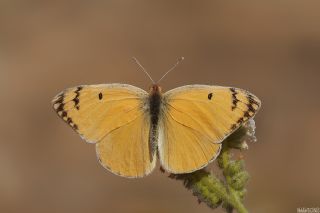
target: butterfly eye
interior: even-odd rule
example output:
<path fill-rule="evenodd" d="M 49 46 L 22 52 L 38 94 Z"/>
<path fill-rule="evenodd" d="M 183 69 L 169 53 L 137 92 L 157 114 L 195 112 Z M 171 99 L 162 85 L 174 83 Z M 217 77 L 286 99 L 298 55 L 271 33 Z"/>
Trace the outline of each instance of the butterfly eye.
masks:
<path fill-rule="evenodd" d="M 209 93 L 208 95 L 208 99 L 211 100 L 213 96 L 213 93 Z"/>

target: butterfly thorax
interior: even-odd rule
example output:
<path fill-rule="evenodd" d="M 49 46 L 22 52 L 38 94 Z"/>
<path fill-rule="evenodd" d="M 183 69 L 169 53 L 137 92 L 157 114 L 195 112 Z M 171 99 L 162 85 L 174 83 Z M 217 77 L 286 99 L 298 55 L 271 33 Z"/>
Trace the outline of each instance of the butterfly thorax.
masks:
<path fill-rule="evenodd" d="M 158 123 L 160 110 L 161 106 L 162 96 L 161 92 L 161 88 L 160 86 L 155 84 L 150 87 L 149 99 L 149 103 L 150 115 L 152 127 L 157 127 Z"/>

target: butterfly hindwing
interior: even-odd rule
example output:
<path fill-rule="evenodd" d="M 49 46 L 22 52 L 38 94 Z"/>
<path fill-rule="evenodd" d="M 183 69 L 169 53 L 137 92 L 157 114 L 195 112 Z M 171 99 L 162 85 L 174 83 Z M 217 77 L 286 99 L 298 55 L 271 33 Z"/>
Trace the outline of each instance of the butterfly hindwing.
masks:
<path fill-rule="evenodd" d="M 120 175 L 128 177 L 132 177 L 143 176 L 150 172 L 154 165 L 155 158 L 150 154 L 148 145 L 149 137 L 149 130 L 150 126 L 148 122 L 144 122 L 149 118 L 145 111 L 148 95 L 148 93 L 143 90 L 133 86 L 124 84 L 103 84 L 97 85 L 80 86 L 68 89 L 56 96 L 52 102 L 54 108 L 58 115 L 76 131 L 88 142 L 92 143 L 96 143 L 97 154 L 102 165 L 111 171 Z"/>
<path fill-rule="evenodd" d="M 163 118 L 160 122 L 159 131 L 159 157 L 162 165 L 165 170 L 175 174 L 189 173 L 202 168 L 206 166 L 210 162 L 214 160 L 219 153 L 221 148 L 221 144 L 217 143 L 213 143 L 210 139 L 203 134 L 185 125 L 174 120 L 168 112 Z"/>
<path fill-rule="evenodd" d="M 152 148 L 150 146 L 149 140 L 150 122 L 150 118 L 146 115 L 144 116 L 140 116 L 126 125 L 120 128 L 116 129 L 109 134 L 98 143 L 96 145 L 96 149 L 99 161 L 105 168 L 118 175 L 128 177 L 142 177 L 150 173 L 154 168 L 156 164 L 156 152 L 151 153 Z"/>
<path fill-rule="evenodd" d="M 221 142 L 229 135 L 250 118 L 252 118 L 260 107 L 260 100 L 252 94 L 246 91 L 237 88 L 200 85 L 191 85 L 177 88 L 170 91 L 164 94 L 164 101 L 160 125 L 159 136 L 159 153 L 161 162 L 164 168 L 173 173 L 188 173 L 199 169 L 207 165 L 210 161 L 214 160 L 219 153 L 221 146 Z"/>

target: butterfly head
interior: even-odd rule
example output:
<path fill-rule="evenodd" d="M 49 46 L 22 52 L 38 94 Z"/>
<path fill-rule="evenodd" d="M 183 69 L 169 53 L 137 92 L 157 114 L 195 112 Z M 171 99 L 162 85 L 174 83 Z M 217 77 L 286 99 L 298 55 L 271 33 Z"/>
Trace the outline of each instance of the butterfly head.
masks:
<path fill-rule="evenodd" d="M 149 89 L 149 93 L 152 94 L 156 93 L 161 94 L 162 90 L 162 88 L 157 84 L 153 84 Z"/>

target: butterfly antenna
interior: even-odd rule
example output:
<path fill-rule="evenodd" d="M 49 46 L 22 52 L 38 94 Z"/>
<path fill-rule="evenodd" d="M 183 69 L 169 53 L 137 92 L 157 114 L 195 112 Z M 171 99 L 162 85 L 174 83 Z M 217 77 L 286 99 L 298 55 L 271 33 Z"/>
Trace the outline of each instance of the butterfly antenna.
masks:
<path fill-rule="evenodd" d="M 144 73 L 148 76 L 153 83 L 154 85 L 155 82 L 154 81 L 146 70 L 135 57 L 132 57 L 132 58 L 134 62 L 135 63 L 139 66 Z"/>
<path fill-rule="evenodd" d="M 165 76 L 176 68 L 180 62 L 184 60 L 184 57 L 179 57 L 181 58 L 178 58 L 176 62 L 172 67 L 173 68 L 171 68 L 160 78 L 161 79 L 156 82 L 159 83 Z"/>

